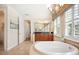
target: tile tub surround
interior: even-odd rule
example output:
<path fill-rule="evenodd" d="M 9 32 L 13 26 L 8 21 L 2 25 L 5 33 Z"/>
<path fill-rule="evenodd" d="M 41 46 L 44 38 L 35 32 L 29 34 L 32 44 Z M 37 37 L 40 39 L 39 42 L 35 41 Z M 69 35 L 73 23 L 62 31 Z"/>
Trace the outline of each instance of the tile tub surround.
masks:
<path fill-rule="evenodd" d="M 78 50 L 77 49 L 75 50 L 74 49 L 70 49 L 71 47 L 76 48 L 72 46 L 67 44 L 67 47 L 66 44 L 64 44 L 62 43 L 62 44 L 58 44 L 59 43 L 59 41 L 55 41 L 54 45 L 55 44 L 54 47 L 56 47 L 57 48 L 58 47 L 58 49 L 55 49 L 53 50 L 50 48 L 52 45 L 49 44 L 47 41 L 48 45 L 46 45 L 46 46 L 44 45 L 42 46 L 42 43 L 40 44 L 36 42 L 37 43 L 31 46 L 31 48 L 30 48 L 30 53 L 29 53 L 30 55 L 47 55 L 46 53 L 53 52 L 54 51 L 55 52 L 56 51 L 57 54 L 57 51 L 61 51 L 61 55 L 62 53 L 64 54 L 63 52 L 68 53 L 68 55 L 71 55 L 72 54 L 73 55 L 73 53 L 75 53 L 76 50 L 76 54 L 78 54 Z M 50 49 L 46 49 L 46 48 L 50 48 Z M 48 46 L 48 47 L 46 47 L 46 46 Z M 67 48 L 66 50 L 65 48 Z M 52 53 L 50 53 L 51 55 Z M 61 46 L 63 46 L 61 47 Z M 62 47 L 64 47 L 62 48 Z M 49 50 L 51 50 L 49 51 Z M 67 51 L 69 51 L 67 52 Z M 45 47 L 44 46 L 45 46 Z M 69 46 L 70 46 L 70 47 Z M 44 47 L 44 48 L 43 48 Z M 59 47 L 60 47 L 60 48 Z M 68 48 L 69 47 L 69 48 Z M 74 52 L 73 52 L 74 51 Z M 43 53 L 44 52 L 44 53 Z M 75 54 L 74 55 L 75 55 Z"/>
<path fill-rule="evenodd" d="M 79 51 L 79 42 L 76 42 L 71 40 L 65 39 L 64 42 L 72 45 L 78 48 Z"/>
<path fill-rule="evenodd" d="M 68 37 L 68 39 L 66 38 L 65 37 L 64 42 L 72 45 L 78 48 L 79 50 L 79 42 L 73 41 L 73 39 L 70 40 Z M 59 41 L 61 41 L 61 38 L 57 36 L 54 35 L 54 40 Z"/>

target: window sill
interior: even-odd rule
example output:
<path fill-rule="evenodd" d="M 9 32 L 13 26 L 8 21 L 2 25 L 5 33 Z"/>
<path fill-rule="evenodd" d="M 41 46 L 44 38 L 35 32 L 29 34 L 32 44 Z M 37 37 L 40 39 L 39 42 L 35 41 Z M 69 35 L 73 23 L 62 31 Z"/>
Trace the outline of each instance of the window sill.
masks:
<path fill-rule="evenodd" d="M 76 38 L 65 36 L 64 38 L 68 40 L 75 41 L 73 42 L 78 42 L 79 44 L 79 39 L 77 38 Z"/>

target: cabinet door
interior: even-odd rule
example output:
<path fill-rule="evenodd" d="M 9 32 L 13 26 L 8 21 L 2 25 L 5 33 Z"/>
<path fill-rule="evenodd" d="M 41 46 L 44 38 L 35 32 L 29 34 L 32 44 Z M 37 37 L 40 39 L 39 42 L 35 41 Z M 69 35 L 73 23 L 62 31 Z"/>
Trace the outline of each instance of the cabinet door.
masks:
<path fill-rule="evenodd" d="M 35 34 L 35 41 L 52 41 L 53 39 L 53 35 L 40 33 L 41 34 Z"/>

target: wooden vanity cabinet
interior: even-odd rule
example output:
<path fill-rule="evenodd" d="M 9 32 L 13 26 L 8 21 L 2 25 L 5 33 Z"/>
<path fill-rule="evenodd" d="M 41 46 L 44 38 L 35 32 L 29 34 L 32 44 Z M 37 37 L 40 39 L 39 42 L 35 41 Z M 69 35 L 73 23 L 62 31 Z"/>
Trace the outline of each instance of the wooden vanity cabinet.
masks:
<path fill-rule="evenodd" d="M 53 34 L 46 33 L 38 32 L 36 33 L 35 34 L 35 41 L 53 41 Z"/>

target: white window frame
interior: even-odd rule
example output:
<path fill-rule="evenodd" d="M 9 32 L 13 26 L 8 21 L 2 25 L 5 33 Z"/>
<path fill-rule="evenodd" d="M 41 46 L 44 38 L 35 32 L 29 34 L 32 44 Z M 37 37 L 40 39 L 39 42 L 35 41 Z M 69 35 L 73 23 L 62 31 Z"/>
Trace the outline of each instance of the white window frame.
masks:
<path fill-rule="evenodd" d="M 71 13 L 70 11 L 71 15 L 71 19 L 70 17 L 71 20 L 70 21 L 66 21 L 66 20 L 70 18 L 66 18 L 66 15 L 65 17 L 65 32 L 66 30 L 66 24 L 68 23 L 72 23 L 71 34 L 72 32 L 71 36 L 69 35 L 70 36 L 66 35 L 66 31 L 65 34 L 65 36 L 69 37 L 73 37 L 73 8 L 72 10 L 73 7 L 70 8 L 70 9 L 65 12 L 65 16 L 68 12 L 68 15 L 71 8 Z M 69 16 L 70 16 L 70 15 L 69 14 Z M 68 16 L 67 15 L 67 17 L 68 17 Z"/>
<path fill-rule="evenodd" d="M 74 41 L 78 41 L 79 43 L 79 39 L 79 38 L 78 38 L 74 36 L 75 34 L 75 24 L 74 20 L 75 22 L 74 15 L 74 7 L 75 5 L 70 8 L 73 8 L 72 11 L 72 36 L 68 36 L 64 35 L 66 36 L 64 37 L 69 39 L 70 37 L 71 41 L 73 39 L 78 39 L 78 40 L 74 40 Z M 79 11 L 78 10 L 78 12 L 79 12 Z M 65 20 L 66 20 L 66 19 L 65 18 Z M 65 25 L 66 27 L 66 24 Z"/>
<path fill-rule="evenodd" d="M 56 35 L 57 34 L 56 29 L 57 29 L 56 26 L 56 18 L 54 21 L 54 35 Z"/>
<path fill-rule="evenodd" d="M 59 15 L 54 21 L 54 34 L 59 37 L 61 37 L 61 23 L 61 19 Z M 60 29 L 58 29 L 58 28 L 59 24 L 60 25 Z M 60 32 L 57 32 L 57 30 L 59 30 Z"/>

